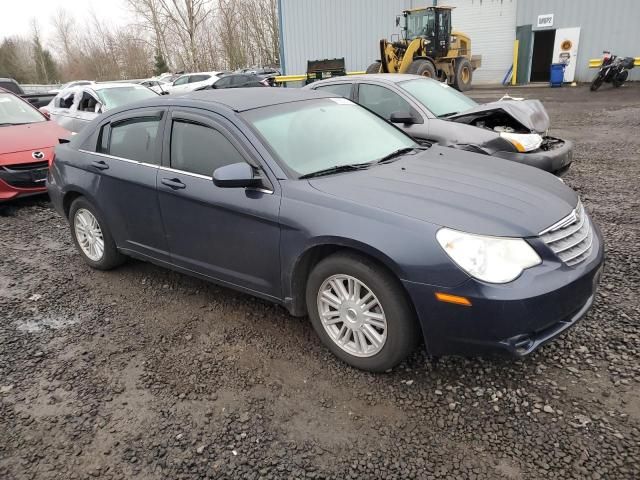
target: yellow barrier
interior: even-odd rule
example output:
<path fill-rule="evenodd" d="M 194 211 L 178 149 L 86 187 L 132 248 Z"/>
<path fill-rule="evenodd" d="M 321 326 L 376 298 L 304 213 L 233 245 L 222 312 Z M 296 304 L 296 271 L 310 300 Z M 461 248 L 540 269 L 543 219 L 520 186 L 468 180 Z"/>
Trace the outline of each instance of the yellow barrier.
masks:
<path fill-rule="evenodd" d="M 603 59 L 600 58 L 596 59 L 590 59 L 589 62 L 589 68 L 599 68 L 602 64 L 602 60 Z M 640 57 L 635 57 L 634 60 L 634 66 L 640 66 Z"/>
<path fill-rule="evenodd" d="M 274 78 L 275 82 L 280 83 L 292 82 L 301 81 L 306 81 L 308 75 L 305 74 L 301 75 L 294 75 L 278 76 Z M 367 72 L 361 71 L 356 72 L 347 72 L 347 75 L 357 75 L 364 74 Z"/>
<path fill-rule="evenodd" d="M 516 85 L 517 83 L 517 78 L 518 58 L 519 44 L 519 40 L 516 39 L 514 42 L 513 56 L 512 71 L 511 85 Z"/>

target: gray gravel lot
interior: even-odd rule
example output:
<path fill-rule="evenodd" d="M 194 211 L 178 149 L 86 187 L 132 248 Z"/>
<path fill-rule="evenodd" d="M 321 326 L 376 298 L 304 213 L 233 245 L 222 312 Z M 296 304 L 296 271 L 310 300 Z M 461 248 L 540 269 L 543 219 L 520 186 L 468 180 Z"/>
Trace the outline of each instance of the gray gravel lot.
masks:
<path fill-rule="evenodd" d="M 627 479 L 640 478 L 640 187 L 640 84 L 615 90 L 605 87 L 593 95 L 586 87 L 554 89 L 526 88 L 511 91 L 512 95 L 543 99 L 552 119 L 553 134 L 576 141 L 576 161 L 564 180 L 579 192 L 606 237 L 607 262 L 598 299 L 588 316 L 570 332 L 525 360 L 445 358 L 434 366 L 422 351 L 388 375 L 366 374 L 343 365 L 322 347 L 307 319 L 292 318 L 280 307 L 135 260 L 112 272 L 95 272 L 85 265 L 73 248 L 66 223 L 51 210 L 45 198 L 22 201 L 0 208 L 0 479 L 164 478 L 410 478 L 513 479 L 558 478 Z M 495 99 L 505 92 L 482 89 L 470 94 L 483 101 Z"/>

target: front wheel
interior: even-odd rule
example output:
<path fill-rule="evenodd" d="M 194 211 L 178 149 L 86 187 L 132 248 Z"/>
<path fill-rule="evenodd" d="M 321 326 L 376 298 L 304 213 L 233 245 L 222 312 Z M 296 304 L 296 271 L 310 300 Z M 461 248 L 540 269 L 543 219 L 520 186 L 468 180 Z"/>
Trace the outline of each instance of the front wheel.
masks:
<path fill-rule="evenodd" d="M 381 70 L 382 66 L 381 62 L 375 62 L 368 66 L 366 70 L 366 74 L 372 74 L 381 73 Z"/>
<path fill-rule="evenodd" d="M 418 325 L 412 308 L 398 280 L 385 270 L 364 257 L 351 253 L 337 253 L 321 261 L 313 270 L 308 278 L 306 296 L 307 307 L 313 327 L 323 342 L 338 358 L 359 369 L 375 372 L 382 372 L 392 368 L 402 361 L 414 350 L 420 337 Z"/>
<path fill-rule="evenodd" d="M 416 59 L 411 63 L 407 69 L 407 73 L 412 74 L 424 76 L 428 78 L 437 78 L 436 70 L 434 65 L 431 61 L 424 59 Z"/>
<path fill-rule="evenodd" d="M 109 270 L 123 263 L 126 258 L 118 250 L 105 222 L 95 206 L 84 197 L 78 197 L 71 205 L 69 212 L 69 222 L 74 243 L 87 264 L 96 269 L 103 270 Z"/>
<path fill-rule="evenodd" d="M 593 80 L 591 84 L 590 89 L 592 91 L 596 91 L 602 84 L 604 79 L 602 74 L 600 71 Z"/>

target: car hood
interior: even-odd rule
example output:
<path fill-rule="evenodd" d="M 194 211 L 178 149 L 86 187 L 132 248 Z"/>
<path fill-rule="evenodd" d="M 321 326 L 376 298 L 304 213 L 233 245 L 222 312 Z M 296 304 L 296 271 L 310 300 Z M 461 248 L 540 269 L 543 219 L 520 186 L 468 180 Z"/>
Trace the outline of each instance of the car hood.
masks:
<path fill-rule="evenodd" d="M 30 150 L 32 151 L 52 147 L 58 144 L 59 138 L 69 138 L 71 134 L 66 130 L 53 121 L 44 121 L 42 122 L 33 123 L 22 125 L 8 126 L 0 127 L 0 155 Z"/>
<path fill-rule="evenodd" d="M 550 122 L 549 117 L 544 107 L 540 101 L 535 99 L 528 100 L 502 100 L 479 105 L 463 112 L 447 117 L 450 120 L 462 123 L 470 123 L 480 117 L 485 118 L 493 112 L 504 113 L 510 116 L 531 132 L 543 134 L 548 130 Z"/>
<path fill-rule="evenodd" d="M 310 184 L 318 190 L 345 200 L 467 232 L 494 236 L 523 237 L 535 236 L 569 214 L 577 205 L 577 194 L 556 177 L 541 170 L 497 158 L 434 145 L 426 151 L 408 155 L 390 164 L 375 166 L 365 170 L 309 179 Z"/>

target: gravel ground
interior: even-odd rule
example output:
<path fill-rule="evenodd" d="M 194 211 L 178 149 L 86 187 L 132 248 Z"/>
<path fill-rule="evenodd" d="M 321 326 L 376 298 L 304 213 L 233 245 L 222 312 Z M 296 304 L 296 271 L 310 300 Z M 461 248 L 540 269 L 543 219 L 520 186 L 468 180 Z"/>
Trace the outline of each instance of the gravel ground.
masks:
<path fill-rule="evenodd" d="M 354 370 L 337 361 L 318 341 L 307 319 L 290 318 L 281 307 L 135 260 L 112 272 L 91 271 L 74 251 L 66 223 L 53 212 L 44 198 L 21 201 L 0 209 L 0 479 L 163 478 L 461 478 L 589 478 L 640 478 L 640 307 L 636 296 L 640 290 L 640 188 L 640 84 L 615 90 L 605 87 L 594 95 L 585 88 L 512 90 L 512 95 L 543 99 L 552 118 L 553 134 L 576 141 L 576 160 L 565 181 L 578 191 L 607 239 L 607 263 L 596 305 L 576 328 L 524 360 L 446 358 L 433 365 L 421 350 L 391 374 L 375 375 Z M 476 90 L 471 95 L 485 101 L 499 97 L 504 91 Z"/>

